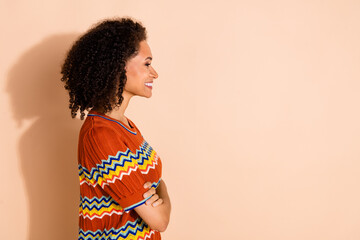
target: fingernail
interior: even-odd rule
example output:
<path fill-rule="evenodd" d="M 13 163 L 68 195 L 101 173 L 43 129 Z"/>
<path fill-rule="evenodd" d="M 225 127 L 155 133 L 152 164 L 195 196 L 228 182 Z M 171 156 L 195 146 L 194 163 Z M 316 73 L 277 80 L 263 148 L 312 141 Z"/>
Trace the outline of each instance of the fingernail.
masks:
<path fill-rule="evenodd" d="M 148 196 L 148 194 L 146 192 L 143 196 L 145 197 L 143 198 L 147 198 Z"/>

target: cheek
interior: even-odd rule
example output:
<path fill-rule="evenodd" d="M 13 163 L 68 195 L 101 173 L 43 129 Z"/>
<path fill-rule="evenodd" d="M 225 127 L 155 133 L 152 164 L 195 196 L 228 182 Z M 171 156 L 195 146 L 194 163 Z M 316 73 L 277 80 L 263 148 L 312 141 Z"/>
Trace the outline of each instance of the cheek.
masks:
<path fill-rule="evenodd" d="M 137 71 L 136 68 L 132 68 L 132 69 L 126 72 L 127 79 L 132 79 L 130 80 L 137 81 L 135 80 L 141 78 L 141 73 L 138 69 Z"/>
<path fill-rule="evenodd" d="M 143 87 L 143 83 L 142 79 L 145 79 L 137 72 L 131 72 L 133 73 L 126 74 L 127 80 L 125 86 L 125 90 L 132 92 L 136 91 Z"/>

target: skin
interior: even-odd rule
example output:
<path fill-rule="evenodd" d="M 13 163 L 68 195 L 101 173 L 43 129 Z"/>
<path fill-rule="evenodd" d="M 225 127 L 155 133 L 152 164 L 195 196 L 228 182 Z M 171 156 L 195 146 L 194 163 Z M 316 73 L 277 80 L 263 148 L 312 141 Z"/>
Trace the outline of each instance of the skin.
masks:
<path fill-rule="evenodd" d="M 156 78 L 158 78 L 158 75 L 154 68 L 151 65 L 152 59 L 152 55 L 150 47 L 146 41 L 141 41 L 138 54 L 134 57 L 128 60 L 125 67 L 127 80 L 124 89 L 122 96 L 123 96 L 123 100 L 121 104 L 118 108 L 115 108 L 112 112 L 106 113 L 109 116 L 119 120 L 128 125 L 127 120 L 124 114 L 129 103 L 131 98 L 134 96 L 140 96 L 148 98 L 152 97 L 152 88 L 147 87 L 144 83 L 153 83 Z"/>
<path fill-rule="evenodd" d="M 158 74 L 151 65 L 152 57 L 151 49 L 146 41 L 140 42 L 140 46 L 138 54 L 132 58 L 128 60 L 125 67 L 127 79 L 122 96 L 123 96 L 123 101 L 119 107 L 115 108 L 110 112 L 104 113 L 107 115 L 120 121 L 130 127 L 124 114 L 132 96 L 139 96 L 149 98 L 152 96 L 152 87 L 150 88 L 144 84 L 152 83 L 158 78 Z M 170 216 L 171 205 L 166 185 L 162 179 L 157 189 L 151 188 L 151 182 L 144 183 L 144 188 L 150 189 L 144 194 L 144 198 L 153 195 L 145 204 L 134 209 L 144 221 L 153 229 L 161 232 L 165 231 L 169 222 Z"/>
<path fill-rule="evenodd" d="M 154 229 L 161 232 L 165 231 L 168 225 L 170 218 L 171 205 L 170 200 L 164 180 L 162 180 L 156 190 L 156 194 L 159 199 L 155 203 L 159 202 L 160 199 L 162 202 L 155 206 L 144 204 L 134 209 L 144 221 L 149 225 L 151 229 Z"/>

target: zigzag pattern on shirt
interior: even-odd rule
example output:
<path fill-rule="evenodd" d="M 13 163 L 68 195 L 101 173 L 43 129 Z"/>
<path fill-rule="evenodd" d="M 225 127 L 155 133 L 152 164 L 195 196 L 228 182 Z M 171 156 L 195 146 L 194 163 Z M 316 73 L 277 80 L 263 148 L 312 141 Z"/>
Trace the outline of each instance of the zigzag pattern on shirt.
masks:
<path fill-rule="evenodd" d="M 117 179 L 121 180 L 123 176 L 128 175 L 133 171 L 135 171 L 139 168 L 138 167 L 136 164 L 134 167 L 128 166 L 128 168 L 126 172 L 123 168 L 123 172 L 119 166 L 116 172 L 112 171 L 113 175 L 113 176 L 110 180 L 110 177 L 107 182 L 102 178 L 95 179 L 89 178 L 90 173 L 84 168 L 79 164 L 79 175 L 80 185 L 81 185 L 85 183 L 94 187 L 98 184 L 102 187 L 109 184 L 110 183 L 114 183 Z M 117 166 L 113 167 L 116 168 L 116 167 Z M 118 175 L 115 174 L 118 173 Z"/>
<path fill-rule="evenodd" d="M 136 151 L 138 165 L 141 172 L 141 173 L 146 174 L 148 173 L 150 169 L 155 169 L 155 166 L 158 162 L 158 158 L 159 158 L 157 154 L 149 144 L 144 140 L 144 141 L 139 150 Z"/>
<path fill-rule="evenodd" d="M 124 209 L 115 201 L 110 196 L 106 197 L 104 196 L 100 198 L 94 197 L 90 199 L 88 197 L 80 198 L 79 216 L 81 216 L 84 218 L 94 219 L 95 218 L 101 219 L 105 216 L 110 216 L 114 214 L 119 215 L 120 215 L 124 213 Z"/>
<path fill-rule="evenodd" d="M 89 171 L 84 167 L 79 164 L 79 174 L 80 184 L 87 183 L 90 185 L 96 186 L 96 184 L 100 184 L 103 187 L 108 184 L 113 182 L 118 179 L 121 180 L 123 176 L 128 175 L 133 171 L 137 171 L 138 167 L 142 174 L 147 174 L 150 169 L 155 168 L 155 166 L 158 162 L 158 156 L 149 144 L 144 140 L 142 144 L 134 155 L 128 148 L 125 152 L 118 151 L 116 156 L 108 156 L 108 160 L 102 160 L 100 165 L 98 164 L 93 168 Z"/>
<path fill-rule="evenodd" d="M 128 212 L 132 209 L 145 203 L 151 196 L 145 199 L 126 208 L 122 208 L 111 196 L 103 197 L 99 198 L 95 197 L 91 198 L 85 197 L 80 196 L 79 216 L 86 218 L 92 219 L 96 218 L 100 219 L 106 216 L 110 216 L 114 214 L 118 215 L 122 215 L 124 212 Z M 161 182 L 161 178 L 156 182 L 152 183 L 151 187 L 156 189 Z"/>
<path fill-rule="evenodd" d="M 144 240 L 149 238 L 154 232 L 154 230 L 151 230 L 145 222 L 140 218 L 139 218 L 132 222 L 128 221 L 125 225 L 118 229 L 111 228 L 110 230 L 104 229 L 106 230 L 98 230 L 94 232 L 89 230 L 87 231 L 79 230 L 79 240 L 93 240 L 122 239 L 129 239 Z"/>

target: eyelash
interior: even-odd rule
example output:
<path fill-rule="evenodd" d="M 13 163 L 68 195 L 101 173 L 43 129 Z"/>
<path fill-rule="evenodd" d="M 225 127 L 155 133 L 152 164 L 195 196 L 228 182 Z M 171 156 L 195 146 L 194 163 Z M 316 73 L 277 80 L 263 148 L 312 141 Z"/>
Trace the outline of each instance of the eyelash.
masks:
<path fill-rule="evenodd" d="M 152 64 L 148 63 L 144 65 L 149 66 Z"/>

